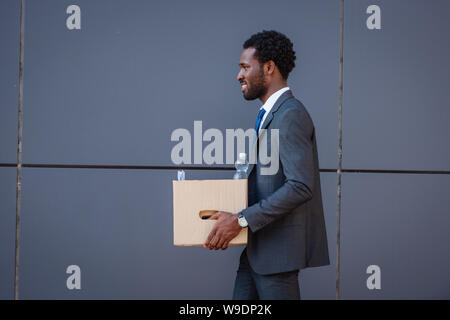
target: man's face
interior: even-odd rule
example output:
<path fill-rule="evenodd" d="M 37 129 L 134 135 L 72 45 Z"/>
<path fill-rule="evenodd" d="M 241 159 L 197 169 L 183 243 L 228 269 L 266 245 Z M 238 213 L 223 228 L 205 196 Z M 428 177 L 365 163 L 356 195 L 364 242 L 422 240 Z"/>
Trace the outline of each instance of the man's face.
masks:
<path fill-rule="evenodd" d="M 264 71 L 257 58 L 254 57 L 254 53 L 256 49 L 250 47 L 242 51 L 239 64 L 240 70 L 237 76 L 237 80 L 240 82 L 243 95 L 246 100 L 253 100 L 259 98 L 263 96 L 267 93 L 267 88 L 265 82 Z"/>

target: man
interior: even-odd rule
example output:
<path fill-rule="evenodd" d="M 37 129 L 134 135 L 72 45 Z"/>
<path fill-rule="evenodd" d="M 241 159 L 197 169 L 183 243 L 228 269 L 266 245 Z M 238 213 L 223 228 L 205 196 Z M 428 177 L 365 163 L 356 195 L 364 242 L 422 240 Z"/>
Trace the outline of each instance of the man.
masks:
<path fill-rule="evenodd" d="M 287 78 L 294 67 L 296 58 L 292 42 L 284 35 L 275 31 L 264 31 L 251 36 L 244 44 L 239 64 L 240 68 L 237 79 L 242 86 L 241 90 L 246 100 L 260 99 L 263 104 L 258 115 L 255 128 L 259 141 L 262 134 L 271 134 L 271 129 L 279 129 L 279 142 L 277 146 L 272 146 L 268 138 L 268 153 L 273 148 L 279 147 L 279 171 L 272 175 L 264 175 L 261 171 L 265 166 L 259 162 L 249 168 L 248 179 L 249 207 L 237 214 L 221 211 L 212 216 L 217 222 L 204 244 L 207 249 L 226 249 L 229 243 L 243 228 L 248 227 L 248 243 L 241 256 L 234 287 L 233 299 L 300 299 L 300 292 L 298 282 L 298 274 L 301 269 L 329 264 L 326 230 L 324 221 L 316 140 L 313 122 L 303 104 L 295 98 L 287 85 Z"/>

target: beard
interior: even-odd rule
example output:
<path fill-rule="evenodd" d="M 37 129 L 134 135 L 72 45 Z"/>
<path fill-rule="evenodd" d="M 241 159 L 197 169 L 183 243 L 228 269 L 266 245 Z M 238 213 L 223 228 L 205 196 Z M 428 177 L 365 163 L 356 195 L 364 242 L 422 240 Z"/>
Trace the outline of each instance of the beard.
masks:
<path fill-rule="evenodd" d="M 250 87 L 249 84 L 250 84 L 247 80 L 247 92 L 243 94 L 245 99 L 251 101 L 249 100 L 254 100 L 266 94 L 268 89 L 267 88 L 264 83 L 265 82 L 263 69 L 262 71 L 262 68 L 259 73 L 252 82 Z"/>

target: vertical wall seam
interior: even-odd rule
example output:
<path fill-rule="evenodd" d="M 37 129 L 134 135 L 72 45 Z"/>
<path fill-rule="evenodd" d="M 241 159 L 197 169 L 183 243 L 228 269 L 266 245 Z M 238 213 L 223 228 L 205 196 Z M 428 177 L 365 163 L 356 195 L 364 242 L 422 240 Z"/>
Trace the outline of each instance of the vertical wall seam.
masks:
<path fill-rule="evenodd" d="M 23 53 L 24 49 L 23 45 L 24 39 L 24 0 L 21 0 L 20 9 L 20 42 L 19 65 L 19 83 L 18 106 L 18 136 L 17 159 L 17 172 L 16 195 L 16 218 L 15 241 L 15 266 L 14 289 L 14 299 L 19 300 L 19 255 L 20 225 L 20 208 L 21 186 L 22 149 L 22 112 L 23 90 Z"/>
<path fill-rule="evenodd" d="M 339 41 L 340 45 L 339 62 L 339 94 L 338 117 L 338 156 L 337 179 L 337 214 L 336 237 L 336 300 L 340 300 L 340 229 L 341 207 L 341 181 L 342 159 L 342 115 L 343 93 L 343 39 L 344 17 L 344 0 L 341 0 L 340 7 L 340 37 Z"/>

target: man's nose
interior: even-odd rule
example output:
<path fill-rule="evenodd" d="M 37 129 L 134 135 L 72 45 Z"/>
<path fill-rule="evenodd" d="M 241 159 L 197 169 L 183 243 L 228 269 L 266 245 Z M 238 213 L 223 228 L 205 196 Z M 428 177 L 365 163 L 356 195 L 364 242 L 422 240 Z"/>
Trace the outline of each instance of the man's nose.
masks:
<path fill-rule="evenodd" d="M 244 78 L 241 71 L 239 71 L 239 73 L 237 75 L 237 81 L 240 82 L 244 79 Z"/>

